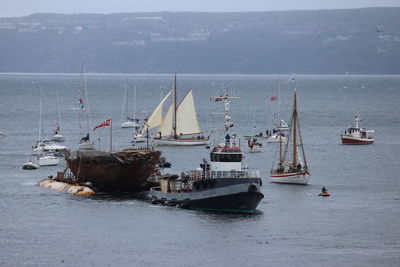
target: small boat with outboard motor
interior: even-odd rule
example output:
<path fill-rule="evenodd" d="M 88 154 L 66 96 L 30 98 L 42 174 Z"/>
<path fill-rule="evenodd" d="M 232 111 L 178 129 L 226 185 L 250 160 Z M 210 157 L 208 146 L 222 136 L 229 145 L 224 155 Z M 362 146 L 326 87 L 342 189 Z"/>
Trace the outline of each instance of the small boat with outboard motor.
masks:
<path fill-rule="evenodd" d="M 246 165 L 243 161 L 243 153 L 241 152 L 239 142 L 235 140 L 235 135 L 228 133 L 233 124 L 229 121 L 230 117 L 228 114 L 229 108 L 228 99 L 232 99 L 226 93 L 223 99 L 225 100 L 225 142 L 215 145 L 210 154 L 210 162 L 204 159 L 199 169 L 184 172 L 179 176 L 177 175 L 165 176 L 160 179 L 160 186 L 151 188 L 147 198 L 154 204 L 160 203 L 167 205 L 172 205 L 188 209 L 222 212 L 254 213 L 259 203 L 264 196 L 261 192 L 261 186 L 262 184 L 259 171 L 248 169 Z"/>

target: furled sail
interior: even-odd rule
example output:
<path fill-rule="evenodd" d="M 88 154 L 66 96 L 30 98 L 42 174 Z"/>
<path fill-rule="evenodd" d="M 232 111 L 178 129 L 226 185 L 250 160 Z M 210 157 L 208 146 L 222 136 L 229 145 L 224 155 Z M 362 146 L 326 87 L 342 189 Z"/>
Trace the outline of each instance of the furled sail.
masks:
<path fill-rule="evenodd" d="M 177 120 L 177 126 L 176 132 L 177 136 L 184 135 L 196 134 L 200 134 L 201 132 L 197 118 L 194 102 L 193 93 L 191 88 L 177 108 L 177 112 L 176 116 Z"/>
<path fill-rule="evenodd" d="M 164 103 L 172 92 L 172 89 L 163 99 L 156 108 L 150 117 L 146 124 L 147 127 L 144 127 L 144 131 L 147 129 L 149 129 L 160 126 L 162 124 L 163 120 L 162 115 L 163 105 Z"/>

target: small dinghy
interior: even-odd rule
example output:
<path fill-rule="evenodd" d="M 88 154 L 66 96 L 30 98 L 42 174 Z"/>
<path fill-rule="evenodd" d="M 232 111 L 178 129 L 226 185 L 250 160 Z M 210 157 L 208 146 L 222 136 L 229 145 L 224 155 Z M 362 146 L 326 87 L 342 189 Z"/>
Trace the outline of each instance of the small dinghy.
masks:
<path fill-rule="evenodd" d="M 31 161 L 33 160 L 29 160 L 22 165 L 22 169 L 27 170 L 31 170 L 38 169 L 39 167 L 39 165 L 33 162 Z"/>

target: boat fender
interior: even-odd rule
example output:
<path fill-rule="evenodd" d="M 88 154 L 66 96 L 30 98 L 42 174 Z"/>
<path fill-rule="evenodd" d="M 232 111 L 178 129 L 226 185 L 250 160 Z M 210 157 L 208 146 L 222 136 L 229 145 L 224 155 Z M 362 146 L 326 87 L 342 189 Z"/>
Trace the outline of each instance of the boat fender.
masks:
<path fill-rule="evenodd" d="M 252 184 L 252 185 L 249 186 L 248 191 L 248 192 L 253 193 L 257 192 L 258 191 L 257 186 L 256 186 Z"/>
<path fill-rule="evenodd" d="M 261 188 L 262 184 L 262 179 L 260 179 L 260 184 L 259 182 Z"/>

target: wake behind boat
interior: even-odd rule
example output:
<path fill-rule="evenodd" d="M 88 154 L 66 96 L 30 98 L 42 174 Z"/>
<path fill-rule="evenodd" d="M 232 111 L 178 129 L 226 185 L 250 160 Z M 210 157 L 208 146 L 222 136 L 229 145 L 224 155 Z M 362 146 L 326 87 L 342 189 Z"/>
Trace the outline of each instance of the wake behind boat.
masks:
<path fill-rule="evenodd" d="M 280 183 L 297 184 L 301 184 L 305 185 L 309 183 L 310 175 L 305 155 L 298 119 L 297 107 L 296 90 L 294 96 L 294 104 L 291 121 L 290 127 L 290 131 L 288 135 L 284 151 L 282 142 L 279 142 L 279 161 L 276 168 L 273 168 L 270 173 L 270 177 L 273 182 Z M 299 136 L 299 145 L 297 139 Z M 300 149 L 298 152 L 298 146 Z"/>

